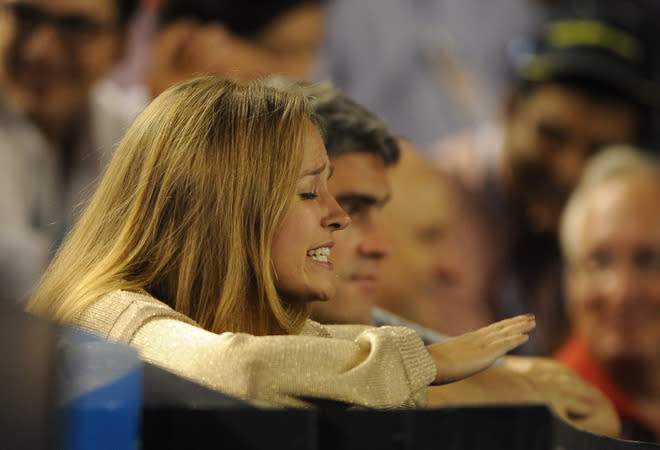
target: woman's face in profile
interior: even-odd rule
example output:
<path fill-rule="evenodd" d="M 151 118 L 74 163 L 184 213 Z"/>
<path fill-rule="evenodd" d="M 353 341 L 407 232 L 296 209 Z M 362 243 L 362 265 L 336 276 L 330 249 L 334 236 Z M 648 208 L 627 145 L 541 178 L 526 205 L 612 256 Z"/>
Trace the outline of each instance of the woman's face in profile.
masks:
<path fill-rule="evenodd" d="M 348 217 L 328 191 L 327 181 L 332 172 L 325 148 L 319 132 L 310 122 L 306 127 L 303 162 L 293 198 L 286 214 L 275 235 L 272 250 L 272 260 L 276 275 L 276 285 L 284 300 L 293 302 L 331 299 L 335 292 L 334 275 L 332 260 L 332 248 L 334 244 L 332 232 L 346 227 L 350 221 Z"/>

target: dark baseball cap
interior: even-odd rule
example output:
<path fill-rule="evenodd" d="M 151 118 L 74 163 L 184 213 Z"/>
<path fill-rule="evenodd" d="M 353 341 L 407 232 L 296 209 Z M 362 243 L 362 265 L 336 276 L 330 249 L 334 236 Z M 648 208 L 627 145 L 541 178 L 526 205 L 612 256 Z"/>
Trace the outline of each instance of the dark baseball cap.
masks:
<path fill-rule="evenodd" d="M 658 15 L 660 10 L 647 7 L 640 1 L 578 3 L 558 8 L 529 36 L 514 39 L 510 44 L 508 50 L 515 76 L 524 81 L 541 82 L 565 78 L 579 78 L 610 86 L 639 104 L 656 109 L 660 108 L 660 47 L 653 31 L 658 25 Z"/>

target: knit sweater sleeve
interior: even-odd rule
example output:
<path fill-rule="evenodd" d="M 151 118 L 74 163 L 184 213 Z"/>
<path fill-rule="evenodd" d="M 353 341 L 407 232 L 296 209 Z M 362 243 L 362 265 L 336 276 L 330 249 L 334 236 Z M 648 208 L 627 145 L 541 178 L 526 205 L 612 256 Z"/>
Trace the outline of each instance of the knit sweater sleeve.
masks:
<path fill-rule="evenodd" d="M 378 408 L 426 405 L 427 387 L 435 377 L 434 363 L 415 332 L 403 327 L 367 328 L 353 340 L 319 336 L 270 336 L 260 337 L 238 333 L 214 334 L 176 319 L 153 319 L 139 329 L 131 341 L 146 360 L 207 386 L 238 397 L 269 402 L 282 405 L 302 406 L 316 399 L 325 399 Z"/>
<path fill-rule="evenodd" d="M 379 408 L 407 406 L 425 406 L 427 398 L 427 386 L 435 379 L 435 365 L 420 339 L 413 330 L 403 327 L 326 327 L 309 320 L 300 335 L 286 336 L 255 336 L 239 333 L 214 334 L 203 329 L 191 320 L 144 293 L 116 291 L 101 298 L 77 317 L 77 325 L 101 336 L 129 344 L 137 348 L 144 359 L 201 384 L 237 397 L 291 406 L 303 406 L 321 399 Z"/>

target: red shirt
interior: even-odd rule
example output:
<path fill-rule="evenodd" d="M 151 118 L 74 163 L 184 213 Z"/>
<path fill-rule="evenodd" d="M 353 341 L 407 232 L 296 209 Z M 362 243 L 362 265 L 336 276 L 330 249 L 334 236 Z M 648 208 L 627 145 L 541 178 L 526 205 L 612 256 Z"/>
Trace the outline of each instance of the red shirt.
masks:
<path fill-rule="evenodd" d="M 555 355 L 556 358 L 579 374 L 588 382 L 599 389 L 613 404 L 621 418 L 622 424 L 622 437 L 626 439 L 641 440 L 655 442 L 655 437 L 644 421 L 637 406 L 629 395 L 624 392 L 607 374 L 605 370 L 596 360 L 591 353 L 585 339 L 579 335 L 573 334 L 569 340 L 561 347 Z"/>

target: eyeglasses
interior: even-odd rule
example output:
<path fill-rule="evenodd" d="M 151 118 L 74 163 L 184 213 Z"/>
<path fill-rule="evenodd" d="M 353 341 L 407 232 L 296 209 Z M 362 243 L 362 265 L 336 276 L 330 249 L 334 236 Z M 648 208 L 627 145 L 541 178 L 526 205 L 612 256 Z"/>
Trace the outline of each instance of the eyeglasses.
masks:
<path fill-rule="evenodd" d="M 577 269 L 590 280 L 596 284 L 601 285 L 626 266 L 628 266 L 628 270 L 637 277 L 637 282 L 655 281 L 660 280 L 660 252 L 655 249 L 649 248 L 644 248 L 625 258 L 616 259 L 610 252 L 602 251 L 598 251 L 581 260 L 575 267 Z"/>
<path fill-rule="evenodd" d="M 54 27 L 62 39 L 68 43 L 77 44 L 83 44 L 94 39 L 102 34 L 116 31 L 119 28 L 117 23 L 105 23 L 83 14 L 57 14 L 51 13 L 31 4 L 23 2 L 10 2 L 2 4 L 2 8 L 15 22 L 21 29 L 28 32 L 36 29 L 40 26 L 48 24 Z"/>

